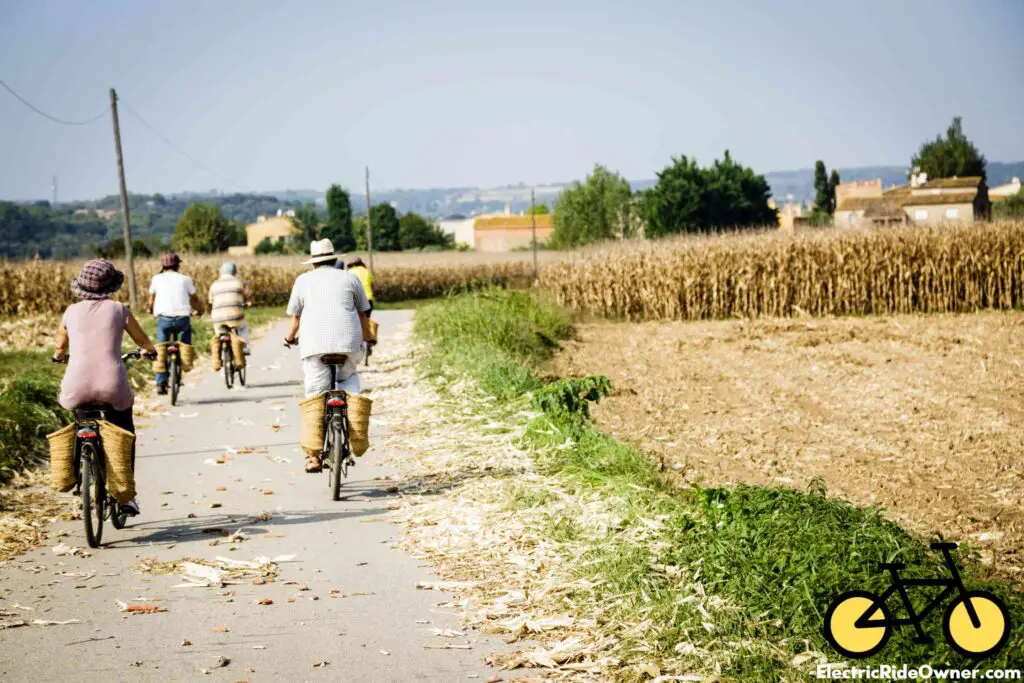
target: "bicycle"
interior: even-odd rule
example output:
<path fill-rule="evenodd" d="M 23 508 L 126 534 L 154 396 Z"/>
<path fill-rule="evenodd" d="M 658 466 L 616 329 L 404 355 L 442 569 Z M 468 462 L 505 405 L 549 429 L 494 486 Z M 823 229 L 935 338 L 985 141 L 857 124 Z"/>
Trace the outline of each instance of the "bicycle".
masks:
<path fill-rule="evenodd" d="M 219 345 L 219 353 L 224 373 L 225 383 L 228 390 L 233 388 L 235 375 L 237 374 L 240 385 L 245 387 L 246 377 L 246 369 L 244 366 L 240 368 L 235 368 L 232 346 L 232 331 L 226 327 L 221 327 L 218 333 Z"/>
<path fill-rule="evenodd" d="M 327 354 L 321 357 L 321 361 L 330 368 L 331 378 L 331 388 L 325 393 L 324 434 L 324 445 L 320 455 L 321 467 L 329 473 L 329 485 L 332 491 L 332 500 L 336 501 L 340 500 L 341 477 L 347 478 L 349 468 L 355 465 L 355 461 L 351 454 L 349 437 L 350 427 L 348 415 L 347 393 L 339 388 L 341 369 L 348 357 L 344 354 Z"/>
<path fill-rule="evenodd" d="M 181 385 L 182 374 L 179 341 L 179 337 L 177 332 L 172 332 L 166 344 L 166 366 L 167 366 L 170 401 L 172 406 L 176 406 Z"/>
<path fill-rule="evenodd" d="M 92 404 L 74 410 L 75 439 L 74 456 L 76 479 L 73 495 L 81 497 L 82 515 L 87 543 L 92 548 L 98 548 L 101 542 L 104 523 L 108 518 L 115 529 L 120 530 L 126 526 L 127 514 L 121 513 L 119 502 L 106 490 L 106 467 L 105 456 L 98 422 L 106 419 L 106 412 L 113 408 L 104 404 Z M 142 357 L 141 350 L 121 355 L 122 362 Z"/>
<path fill-rule="evenodd" d="M 952 648 L 966 657 L 978 659 L 995 654 L 1009 640 L 1010 620 L 1006 607 L 998 597 L 988 591 L 969 591 L 964 585 L 951 554 L 958 545 L 954 543 L 932 543 L 931 550 L 942 552 L 944 562 L 950 573 L 949 577 L 905 579 L 898 572 L 905 567 L 902 563 L 881 563 L 879 569 L 891 572 L 893 583 L 880 595 L 863 590 L 853 590 L 838 596 L 825 613 L 824 637 L 839 653 L 851 658 L 866 658 L 880 651 L 887 643 L 895 628 L 910 625 L 915 629 L 917 643 L 933 642 L 921 625 L 926 616 L 952 595 L 958 595 L 947 608 L 943 618 L 943 635 Z M 945 589 L 928 602 L 922 610 L 916 611 L 907 592 L 908 587 L 940 587 Z M 895 594 L 899 595 L 909 617 L 895 619 L 886 602 Z"/>

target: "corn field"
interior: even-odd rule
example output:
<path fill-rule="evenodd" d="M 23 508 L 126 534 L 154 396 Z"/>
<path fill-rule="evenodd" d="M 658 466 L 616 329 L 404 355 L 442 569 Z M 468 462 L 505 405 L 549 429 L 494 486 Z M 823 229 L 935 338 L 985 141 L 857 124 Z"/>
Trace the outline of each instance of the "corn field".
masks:
<path fill-rule="evenodd" d="M 824 230 L 791 235 L 775 233 L 679 238 L 660 241 L 620 243 L 578 252 L 571 258 L 544 267 L 541 286 L 560 304 L 583 314 L 634 320 L 669 319 L 699 319 L 807 314 L 816 316 L 970 311 L 1024 306 L 1024 221 L 1011 221 L 958 227 L 885 229 L 865 231 Z"/>
<path fill-rule="evenodd" d="M 509 287 L 527 286 L 532 280 L 532 264 L 524 259 L 479 262 L 463 259 L 452 259 L 457 265 L 446 265 L 438 260 L 428 265 L 417 266 L 395 265 L 376 268 L 374 291 L 377 301 L 393 301 L 424 298 L 490 285 Z M 0 262 L 0 315 L 59 313 L 75 301 L 70 290 L 70 285 L 82 262 L 42 262 Z M 238 260 L 239 275 L 252 287 L 255 305 L 286 305 L 295 277 L 310 268 L 297 259 L 286 257 L 268 257 Z M 225 258 L 192 256 L 185 259 L 180 271 L 192 277 L 199 294 L 205 302 L 209 286 L 218 276 L 218 268 Z M 145 301 L 149 280 L 159 269 L 159 260 L 135 261 L 139 301 Z M 127 283 L 118 293 L 119 300 L 128 301 Z"/>

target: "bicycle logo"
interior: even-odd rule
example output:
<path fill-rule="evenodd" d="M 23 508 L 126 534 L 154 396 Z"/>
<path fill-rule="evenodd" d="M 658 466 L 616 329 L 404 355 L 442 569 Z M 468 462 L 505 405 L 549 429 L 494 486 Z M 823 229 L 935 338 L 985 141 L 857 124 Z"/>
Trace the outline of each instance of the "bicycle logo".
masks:
<path fill-rule="evenodd" d="M 910 579 L 901 577 L 899 572 L 905 565 L 898 563 L 881 563 L 880 570 L 891 572 L 893 583 L 880 595 L 863 590 L 852 590 L 837 596 L 825 614 L 824 636 L 834 649 L 846 657 L 857 659 L 870 657 L 884 648 L 895 628 L 909 625 L 914 627 L 917 642 L 926 643 L 933 641 L 922 628 L 924 618 L 951 596 L 956 596 L 947 608 L 942 621 L 944 636 L 952 648 L 966 657 L 978 659 L 994 655 L 1007 642 L 1011 627 L 1009 614 L 1004 604 L 998 597 L 987 591 L 969 591 L 963 583 L 951 554 L 958 546 L 954 543 L 932 543 L 931 550 L 942 552 L 944 562 L 949 572 L 949 577 Z M 915 610 L 907 591 L 908 587 L 944 587 L 921 611 Z M 895 594 L 900 597 L 908 617 L 895 619 L 886 603 Z"/>

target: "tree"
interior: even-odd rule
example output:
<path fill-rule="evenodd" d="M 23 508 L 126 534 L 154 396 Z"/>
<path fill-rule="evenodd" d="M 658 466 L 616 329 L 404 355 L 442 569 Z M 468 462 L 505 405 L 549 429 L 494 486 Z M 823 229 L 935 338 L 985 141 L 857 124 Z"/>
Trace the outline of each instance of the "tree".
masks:
<path fill-rule="evenodd" d="M 546 203 L 536 204 L 533 208 L 533 215 L 546 215 L 550 213 L 549 209 Z"/>
<path fill-rule="evenodd" d="M 399 231 L 400 245 L 403 250 L 414 249 L 421 249 L 425 247 L 439 247 L 443 248 L 450 247 L 453 241 L 453 237 L 443 232 L 437 224 L 427 220 L 422 216 L 414 212 L 408 212 L 399 219 Z"/>
<path fill-rule="evenodd" d="M 992 210 L 993 218 L 1000 219 L 1024 219 L 1024 188 L 1015 194 L 992 204 Z"/>
<path fill-rule="evenodd" d="M 218 206 L 214 204 L 192 203 L 186 209 L 178 220 L 175 229 L 172 242 L 173 248 L 178 251 L 196 253 L 211 253 L 225 250 L 238 242 L 240 234 L 238 225 L 223 216 Z"/>
<path fill-rule="evenodd" d="M 986 159 L 963 133 L 961 117 L 955 117 L 947 131 L 945 138 L 938 135 L 934 141 L 923 143 L 918 152 L 911 160 L 911 169 L 917 169 L 927 174 L 929 179 L 952 177 L 981 176 L 983 183 L 986 178 Z"/>
<path fill-rule="evenodd" d="M 629 184 L 624 178 L 600 165 L 595 165 L 594 171 L 581 183 L 577 181 L 559 195 L 554 204 L 552 246 L 560 249 L 625 236 L 629 231 L 630 222 L 631 192 Z"/>
<path fill-rule="evenodd" d="M 401 251 L 400 230 L 399 220 L 395 210 L 390 204 L 380 203 L 371 208 L 371 216 L 373 235 L 373 248 L 378 251 Z"/>
<path fill-rule="evenodd" d="M 257 255 L 280 254 L 284 253 L 284 244 L 283 240 L 273 240 L 268 237 L 264 237 L 257 245 L 254 249 L 254 254 Z"/>
<path fill-rule="evenodd" d="M 367 220 L 366 216 L 355 216 L 353 219 L 353 225 L 352 229 L 356 250 L 365 252 L 368 248 L 367 237 Z"/>
<path fill-rule="evenodd" d="M 356 245 L 353 234 L 352 213 L 349 194 L 339 185 L 335 184 L 330 186 L 326 193 L 327 215 L 327 220 L 321 236 L 330 239 L 338 252 L 351 251 Z"/>
<path fill-rule="evenodd" d="M 825 164 L 822 160 L 817 160 L 815 164 L 814 178 L 815 196 L 815 206 L 827 212 L 830 204 L 829 180 Z"/>
<path fill-rule="evenodd" d="M 119 259 L 125 257 L 124 238 L 115 238 L 102 245 L 94 247 L 94 253 L 96 257 L 111 259 Z M 136 258 L 148 258 L 153 256 L 153 252 L 150 248 L 144 241 L 137 239 L 132 239 L 132 246 L 133 256 Z"/>
<path fill-rule="evenodd" d="M 750 169 L 734 162 L 727 150 L 722 161 L 717 161 L 710 167 L 701 169 L 695 161 L 682 156 L 672 160 L 672 164 L 658 174 L 658 183 L 644 192 L 641 201 L 646 222 L 646 236 L 652 237 L 714 229 L 760 227 L 777 224 L 777 212 L 768 205 L 770 189 L 763 176 L 757 175 Z"/>
<path fill-rule="evenodd" d="M 326 231 L 321 230 L 321 217 L 315 205 L 311 201 L 295 210 L 295 214 L 291 219 L 292 224 L 300 233 L 293 238 L 294 245 L 297 251 L 306 251 L 312 241 L 317 240 L 319 234 Z"/>
<path fill-rule="evenodd" d="M 831 201 L 830 210 L 830 215 L 834 214 L 837 204 L 836 193 L 836 189 L 841 182 L 840 177 L 836 169 L 833 169 L 830 175 L 829 182 L 829 193 Z"/>

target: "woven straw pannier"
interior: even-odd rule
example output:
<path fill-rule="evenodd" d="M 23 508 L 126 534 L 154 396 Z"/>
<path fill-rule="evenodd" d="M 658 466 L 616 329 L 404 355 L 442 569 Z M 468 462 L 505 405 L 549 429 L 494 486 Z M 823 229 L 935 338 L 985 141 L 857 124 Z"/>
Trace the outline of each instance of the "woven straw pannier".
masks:
<path fill-rule="evenodd" d="M 119 503 L 124 504 L 129 502 L 136 496 L 134 477 L 131 465 L 131 452 L 135 439 L 135 435 L 107 421 L 99 421 L 99 431 L 105 456 L 106 470 L 106 489 Z"/>
<path fill-rule="evenodd" d="M 74 488 L 76 481 L 74 466 L 74 455 L 76 432 L 75 424 L 71 423 L 55 432 L 45 435 L 49 443 L 51 470 L 51 486 L 55 491 L 66 492 Z"/>
<path fill-rule="evenodd" d="M 361 456 L 369 449 L 369 425 L 372 406 L 372 400 L 362 395 L 351 393 L 347 395 L 348 401 L 348 414 L 350 426 L 349 436 L 352 453 L 356 456 Z"/>
<path fill-rule="evenodd" d="M 378 331 L 379 325 L 376 321 L 370 320 L 368 321 L 370 333 L 370 341 L 377 344 L 378 338 Z"/>
<path fill-rule="evenodd" d="M 318 454 L 322 451 L 324 442 L 324 427 L 325 405 L 324 393 L 321 393 L 305 399 L 299 403 L 300 411 L 300 444 L 305 452 L 309 454 Z"/>
<path fill-rule="evenodd" d="M 161 342 L 155 344 L 157 352 L 157 358 L 153 363 L 152 368 L 155 373 L 162 373 L 167 372 L 167 342 Z"/>
<path fill-rule="evenodd" d="M 244 354 L 245 344 L 244 340 L 233 330 L 231 336 L 231 343 L 233 362 L 235 367 L 240 369 L 245 367 L 246 359 Z"/>
<path fill-rule="evenodd" d="M 180 342 L 178 344 L 182 372 L 187 373 L 193 370 L 195 358 L 195 349 L 192 345 Z"/>
<path fill-rule="evenodd" d="M 215 335 L 210 342 L 210 350 L 213 363 L 213 370 L 216 372 L 221 370 L 222 364 L 220 354 L 220 340 L 218 335 Z"/>

